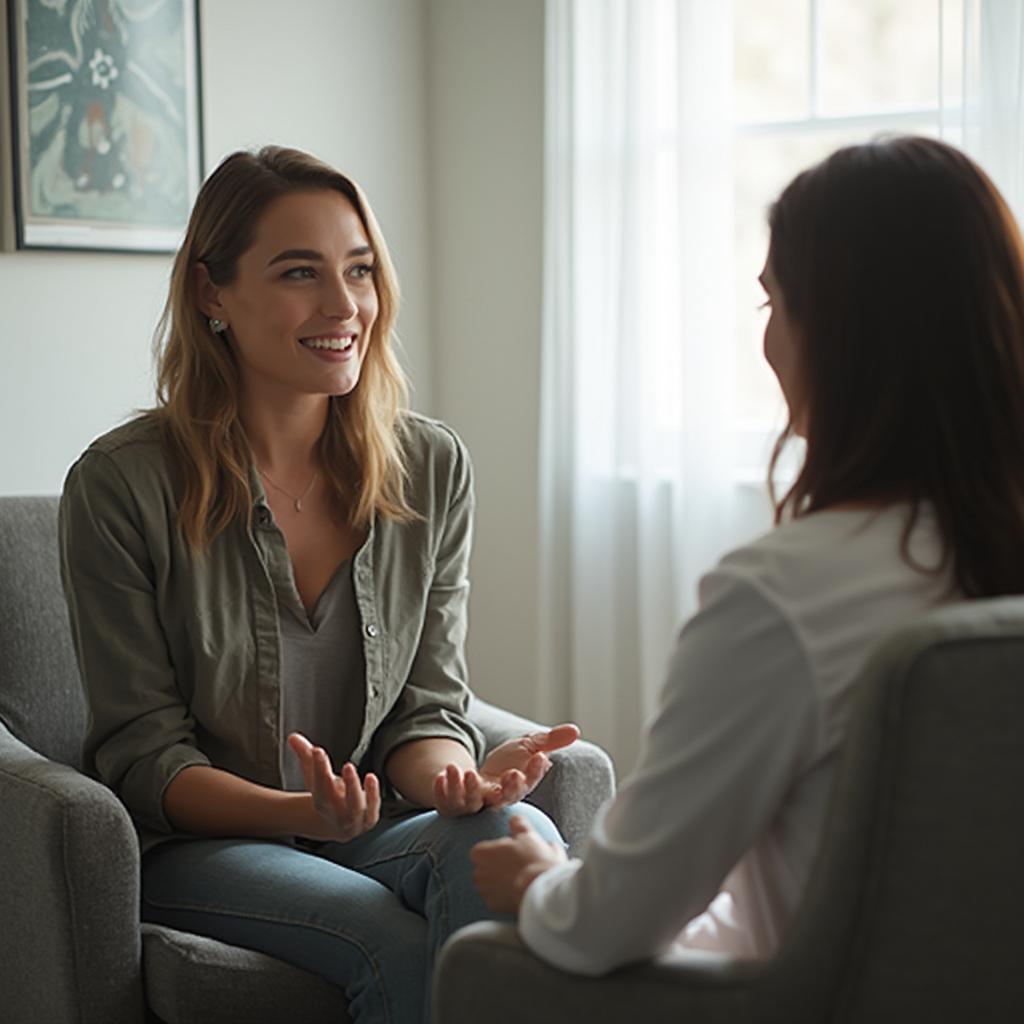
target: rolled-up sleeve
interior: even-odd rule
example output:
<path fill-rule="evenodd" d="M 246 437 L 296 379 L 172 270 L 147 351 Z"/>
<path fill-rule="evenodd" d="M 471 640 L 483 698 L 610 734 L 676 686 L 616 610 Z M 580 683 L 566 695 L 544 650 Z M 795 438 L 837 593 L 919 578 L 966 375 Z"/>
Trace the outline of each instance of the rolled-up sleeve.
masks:
<path fill-rule="evenodd" d="M 88 725 L 83 757 L 84 767 L 113 789 L 137 822 L 165 834 L 174 830 L 163 813 L 163 790 L 180 770 L 190 765 L 211 763 L 195 744 L 195 722 L 177 685 L 175 673 L 157 611 L 153 555 L 147 543 L 140 504 L 115 463 L 105 452 L 89 451 L 74 465 L 66 480 L 60 507 L 61 574 L 68 607 L 73 639 L 88 709 Z"/>
<path fill-rule="evenodd" d="M 467 718 L 470 695 L 465 651 L 469 589 L 469 563 L 471 550 L 474 507 L 472 469 L 468 453 L 459 439 L 444 427 L 455 446 L 446 489 L 449 499 L 440 512 L 432 573 L 419 642 L 411 668 L 395 704 L 377 730 L 370 748 L 370 767 L 383 777 L 383 766 L 391 752 L 403 743 L 424 738 L 449 738 L 461 743 L 479 760 L 484 752 L 483 735 Z"/>

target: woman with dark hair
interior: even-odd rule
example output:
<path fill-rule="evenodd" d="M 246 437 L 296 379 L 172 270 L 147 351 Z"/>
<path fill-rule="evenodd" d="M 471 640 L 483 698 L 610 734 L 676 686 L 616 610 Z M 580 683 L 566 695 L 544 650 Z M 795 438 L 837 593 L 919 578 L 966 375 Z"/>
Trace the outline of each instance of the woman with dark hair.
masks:
<path fill-rule="evenodd" d="M 806 453 L 796 481 L 775 502 L 776 528 L 727 556 L 701 581 L 699 610 L 680 632 L 655 719 L 649 728 L 638 767 L 599 818 L 582 860 L 571 861 L 514 817 L 511 837 L 482 843 L 473 852 L 478 886 L 494 910 L 518 911 L 522 938 L 540 957 L 567 970 L 596 975 L 676 946 L 762 959 L 777 950 L 808 879 L 848 713 L 852 686 L 873 646 L 891 629 L 945 601 L 1024 592 L 1024 247 L 1018 228 L 997 189 L 971 160 L 947 144 L 922 138 L 898 138 L 841 150 L 793 180 L 770 210 L 771 240 L 762 279 L 770 309 L 763 346 L 786 399 L 790 418 L 773 454 L 770 482 L 780 453 L 792 434 L 806 439 Z"/>
<path fill-rule="evenodd" d="M 406 409 L 406 383 L 391 347 L 399 293 L 387 250 L 362 191 L 345 176 L 299 151 L 271 147 L 225 159 L 200 189 L 177 260 L 158 337 L 158 407 L 94 441 L 68 474 L 60 508 L 62 574 L 90 717 L 83 764 L 120 796 L 140 830 L 144 919 L 267 952 L 322 975 L 347 991 L 351 1016 L 360 1021 L 414 1022 L 426 1017 L 432 959 L 449 931 L 489 913 L 471 884 L 467 853 L 476 840 L 504 833 L 508 809 L 535 787 L 549 766 L 547 752 L 572 743 L 579 731 L 569 725 L 503 744 L 485 756 L 481 735 L 469 720 L 464 648 L 473 493 L 468 453 L 452 430 Z M 516 805 L 551 842 L 561 841 L 553 825 L 534 807 Z"/>

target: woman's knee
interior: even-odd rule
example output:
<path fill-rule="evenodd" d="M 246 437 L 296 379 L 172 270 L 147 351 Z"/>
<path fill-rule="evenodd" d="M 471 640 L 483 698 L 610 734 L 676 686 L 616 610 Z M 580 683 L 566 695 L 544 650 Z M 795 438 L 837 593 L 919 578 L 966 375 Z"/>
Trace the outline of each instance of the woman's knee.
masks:
<path fill-rule="evenodd" d="M 556 825 L 546 813 L 532 804 L 525 802 L 521 802 L 503 809 L 508 820 L 513 816 L 522 817 L 544 840 L 564 845 L 564 840 Z"/>
<path fill-rule="evenodd" d="M 478 842 L 507 837 L 511 831 L 510 819 L 515 816 L 523 818 L 545 840 L 562 844 L 563 840 L 556 826 L 544 812 L 528 803 L 522 802 L 499 808 L 488 808 L 476 814 L 454 819 L 446 819 L 451 827 L 445 829 L 444 845 L 468 850 Z"/>

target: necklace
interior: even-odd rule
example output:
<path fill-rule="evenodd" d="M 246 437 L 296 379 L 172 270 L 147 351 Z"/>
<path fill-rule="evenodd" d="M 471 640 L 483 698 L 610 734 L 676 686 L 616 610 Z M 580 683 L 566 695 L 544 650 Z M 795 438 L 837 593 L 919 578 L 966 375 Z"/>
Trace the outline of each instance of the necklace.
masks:
<path fill-rule="evenodd" d="M 302 502 L 309 494 L 318 479 L 318 471 L 315 471 L 309 483 L 303 492 L 297 496 L 293 495 L 271 479 L 264 469 L 257 464 L 257 467 L 260 473 L 266 480 L 269 484 L 292 500 L 296 513 L 302 513 Z"/>

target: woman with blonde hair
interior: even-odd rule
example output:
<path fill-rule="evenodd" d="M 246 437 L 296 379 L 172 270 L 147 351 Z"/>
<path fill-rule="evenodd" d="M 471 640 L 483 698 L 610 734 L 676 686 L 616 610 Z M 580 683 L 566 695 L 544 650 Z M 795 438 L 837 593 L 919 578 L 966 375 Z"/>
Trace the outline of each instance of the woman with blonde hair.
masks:
<path fill-rule="evenodd" d="M 480 734 L 468 719 L 464 646 L 473 496 L 469 455 L 451 429 L 406 409 L 406 384 L 390 345 L 399 296 L 387 250 L 363 193 L 348 178 L 300 151 L 271 147 L 227 157 L 201 188 L 175 266 L 158 337 L 158 406 L 96 440 L 69 471 L 61 504 L 62 571 L 89 716 L 84 765 L 118 794 L 137 824 L 142 845 L 143 918 L 261 950 L 321 974 L 347 991 L 351 1016 L 361 1021 L 415 1021 L 424 1018 L 433 955 L 450 930 L 489 913 L 470 883 L 467 851 L 475 841 L 502 833 L 511 805 L 553 843 L 561 841 L 552 823 L 521 800 L 550 767 L 546 753 L 573 742 L 578 731 L 570 725 L 504 744 L 484 756 Z"/>
<path fill-rule="evenodd" d="M 493 909 L 518 912 L 521 937 L 540 957 L 567 970 L 596 975 L 675 947 L 767 958 L 779 948 L 808 881 L 857 676 L 873 648 L 887 632 L 945 601 L 1024 593 L 1024 246 L 1009 208 L 985 174 L 962 152 L 935 140 L 907 136 L 842 149 L 790 182 L 770 211 L 770 250 L 761 278 L 770 312 L 764 335 L 764 354 L 778 377 L 790 414 L 772 465 L 793 433 L 806 439 L 805 458 L 793 484 L 776 501 L 776 529 L 727 555 L 701 582 L 699 610 L 681 630 L 638 766 L 600 816 L 581 860 L 574 861 L 515 818 L 512 837 L 483 843 L 474 853 L 478 883 Z"/>

